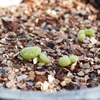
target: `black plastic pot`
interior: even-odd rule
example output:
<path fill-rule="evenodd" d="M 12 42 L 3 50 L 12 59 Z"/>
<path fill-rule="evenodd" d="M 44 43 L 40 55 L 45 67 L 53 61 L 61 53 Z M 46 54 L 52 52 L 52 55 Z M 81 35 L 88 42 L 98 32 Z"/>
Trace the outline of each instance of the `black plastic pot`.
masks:
<path fill-rule="evenodd" d="M 1 87 L 0 92 L 0 100 L 100 100 L 100 87 L 96 87 L 94 88 L 85 89 L 77 90 L 70 91 L 56 92 L 50 92 L 52 93 L 46 92 L 41 92 L 29 91 L 19 90 L 3 89 Z"/>

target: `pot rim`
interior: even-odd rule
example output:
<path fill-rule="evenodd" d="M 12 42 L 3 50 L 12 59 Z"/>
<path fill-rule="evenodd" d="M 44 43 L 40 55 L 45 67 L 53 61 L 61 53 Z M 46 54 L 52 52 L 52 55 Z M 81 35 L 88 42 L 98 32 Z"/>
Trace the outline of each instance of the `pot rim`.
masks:
<path fill-rule="evenodd" d="M 62 91 L 61 93 L 61 91 L 57 92 L 38 92 L 34 91 L 18 90 L 14 90 L 6 88 L 0 88 L 0 100 L 100 100 L 100 87 L 96 87 L 92 88 L 84 89 L 77 90 L 73 90 L 69 91 L 71 90 L 66 91 Z"/>

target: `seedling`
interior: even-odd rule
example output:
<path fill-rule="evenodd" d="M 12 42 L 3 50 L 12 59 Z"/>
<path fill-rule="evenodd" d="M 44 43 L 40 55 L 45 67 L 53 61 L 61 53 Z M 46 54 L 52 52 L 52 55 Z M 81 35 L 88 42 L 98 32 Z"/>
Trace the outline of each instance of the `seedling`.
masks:
<path fill-rule="evenodd" d="M 50 62 L 50 59 L 43 53 L 42 52 L 39 56 L 39 62 L 48 63 Z"/>
<path fill-rule="evenodd" d="M 41 52 L 41 48 L 37 46 L 33 46 L 35 47 L 27 47 L 23 48 L 20 52 L 20 54 L 25 60 L 29 60 L 34 58 L 38 56 Z"/>
<path fill-rule="evenodd" d="M 87 29 L 83 32 L 88 36 L 91 37 L 95 37 L 95 31 L 92 29 Z"/>
<path fill-rule="evenodd" d="M 68 56 L 64 56 L 60 58 L 59 61 L 59 65 L 62 66 L 68 66 L 71 62 Z"/>
<path fill-rule="evenodd" d="M 74 55 L 71 55 L 69 58 L 72 63 L 77 62 L 79 60 L 78 56 Z"/>

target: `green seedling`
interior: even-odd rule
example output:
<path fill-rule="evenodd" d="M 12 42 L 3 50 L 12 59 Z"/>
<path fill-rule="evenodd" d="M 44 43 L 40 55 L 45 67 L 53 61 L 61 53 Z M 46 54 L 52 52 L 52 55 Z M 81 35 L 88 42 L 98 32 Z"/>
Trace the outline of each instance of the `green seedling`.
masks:
<path fill-rule="evenodd" d="M 39 56 L 39 62 L 48 63 L 50 62 L 50 59 L 43 53 L 42 52 Z"/>
<path fill-rule="evenodd" d="M 64 56 L 60 58 L 59 61 L 59 65 L 62 66 L 68 66 L 71 62 L 68 56 Z"/>
<path fill-rule="evenodd" d="M 83 32 L 88 36 L 91 37 L 95 37 L 95 31 L 92 29 L 87 29 Z"/>
<path fill-rule="evenodd" d="M 81 34 L 85 34 L 84 31 L 85 30 L 80 30 L 77 35 L 80 36 Z"/>
<path fill-rule="evenodd" d="M 41 48 L 37 46 L 33 46 L 35 47 L 27 47 L 23 48 L 20 52 L 20 54 L 25 60 L 29 60 L 34 58 L 38 56 L 38 54 L 39 56 L 41 52 Z"/>
<path fill-rule="evenodd" d="M 72 63 L 77 62 L 79 59 L 79 57 L 75 55 L 71 55 L 69 58 L 71 62 Z"/>
<path fill-rule="evenodd" d="M 84 41 L 86 36 L 85 36 L 84 32 L 82 35 L 81 33 L 78 37 L 78 40 L 79 42 L 83 42 Z"/>
<path fill-rule="evenodd" d="M 64 27 L 61 28 L 62 31 L 66 31 L 67 29 Z"/>

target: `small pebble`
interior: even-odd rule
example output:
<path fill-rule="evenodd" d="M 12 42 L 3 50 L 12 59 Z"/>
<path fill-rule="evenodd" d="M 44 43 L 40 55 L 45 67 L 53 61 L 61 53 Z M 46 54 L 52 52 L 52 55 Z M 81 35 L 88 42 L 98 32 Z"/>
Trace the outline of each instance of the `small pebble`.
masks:
<path fill-rule="evenodd" d="M 29 86 L 32 86 L 34 84 L 31 82 L 27 82 L 25 83 Z"/>
<path fill-rule="evenodd" d="M 96 45 L 99 46 L 100 46 L 100 41 L 97 41 Z"/>
<path fill-rule="evenodd" d="M 47 73 L 44 71 L 35 71 L 36 75 L 45 75 Z"/>
<path fill-rule="evenodd" d="M 0 83 L 0 88 L 3 87 L 3 83 Z"/>
<path fill-rule="evenodd" d="M 29 78 L 30 80 L 34 80 L 35 79 L 35 75 L 34 71 L 30 71 L 29 74 Z"/>
<path fill-rule="evenodd" d="M 96 48 L 91 48 L 90 51 L 94 53 L 96 50 Z"/>
<path fill-rule="evenodd" d="M 57 79 L 54 79 L 53 82 L 56 86 L 57 85 L 61 82 Z"/>
<path fill-rule="evenodd" d="M 50 29 L 48 28 L 50 27 L 46 26 L 44 27 L 43 28 L 43 29 L 48 30 Z"/>
<path fill-rule="evenodd" d="M 38 88 L 40 88 L 40 90 L 43 84 L 43 83 L 39 81 L 35 83 L 35 87 Z"/>
<path fill-rule="evenodd" d="M 38 60 L 38 58 L 36 56 L 33 60 L 33 64 L 37 64 Z"/>
<path fill-rule="evenodd" d="M 85 75 L 83 71 L 81 71 L 76 74 L 79 76 L 84 76 Z"/>
<path fill-rule="evenodd" d="M 18 82 L 23 81 L 21 80 L 25 80 L 29 77 L 26 75 L 22 75 L 17 77 Z"/>
<path fill-rule="evenodd" d="M 91 36 L 90 41 L 92 44 L 96 44 L 97 42 L 97 41 L 93 36 L 92 38 Z"/>
<path fill-rule="evenodd" d="M 82 67 L 85 68 L 90 68 L 90 64 L 89 63 L 85 63 L 85 65 L 84 63 Z"/>
<path fill-rule="evenodd" d="M 6 70 L 3 68 L 1 68 L 0 71 L 0 77 L 1 75 L 6 73 Z"/>
<path fill-rule="evenodd" d="M 29 40 L 28 45 L 30 47 L 34 46 L 34 44 L 31 40 L 30 42 Z"/>
<path fill-rule="evenodd" d="M 48 75 L 48 79 L 49 83 L 53 83 L 54 78 L 55 79 L 53 75 Z"/>
<path fill-rule="evenodd" d="M 97 57 L 94 58 L 95 63 L 100 63 L 100 59 Z"/>
<path fill-rule="evenodd" d="M 87 12 L 84 10 L 79 10 L 76 12 L 77 14 L 86 15 Z"/>
<path fill-rule="evenodd" d="M 72 64 L 70 68 L 70 69 L 72 72 L 75 68 L 77 64 L 77 62 L 76 62 Z"/>
<path fill-rule="evenodd" d="M 98 75 L 100 75 L 100 70 L 97 70 Z"/>
<path fill-rule="evenodd" d="M 0 48 L 0 53 L 3 53 L 5 50 L 5 48 Z"/>
<path fill-rule="evenodd" d="M 87 57 L 92 57 L 90 58 L 94 57 L 93 53 L 90 53 L 90 51 L 87 55 Z"/>
<path fill-rule="evenodd" d="M 73 78 L 75 76 L 70 72 L 68 72 L 67 77 L 69 78 Z"/>

